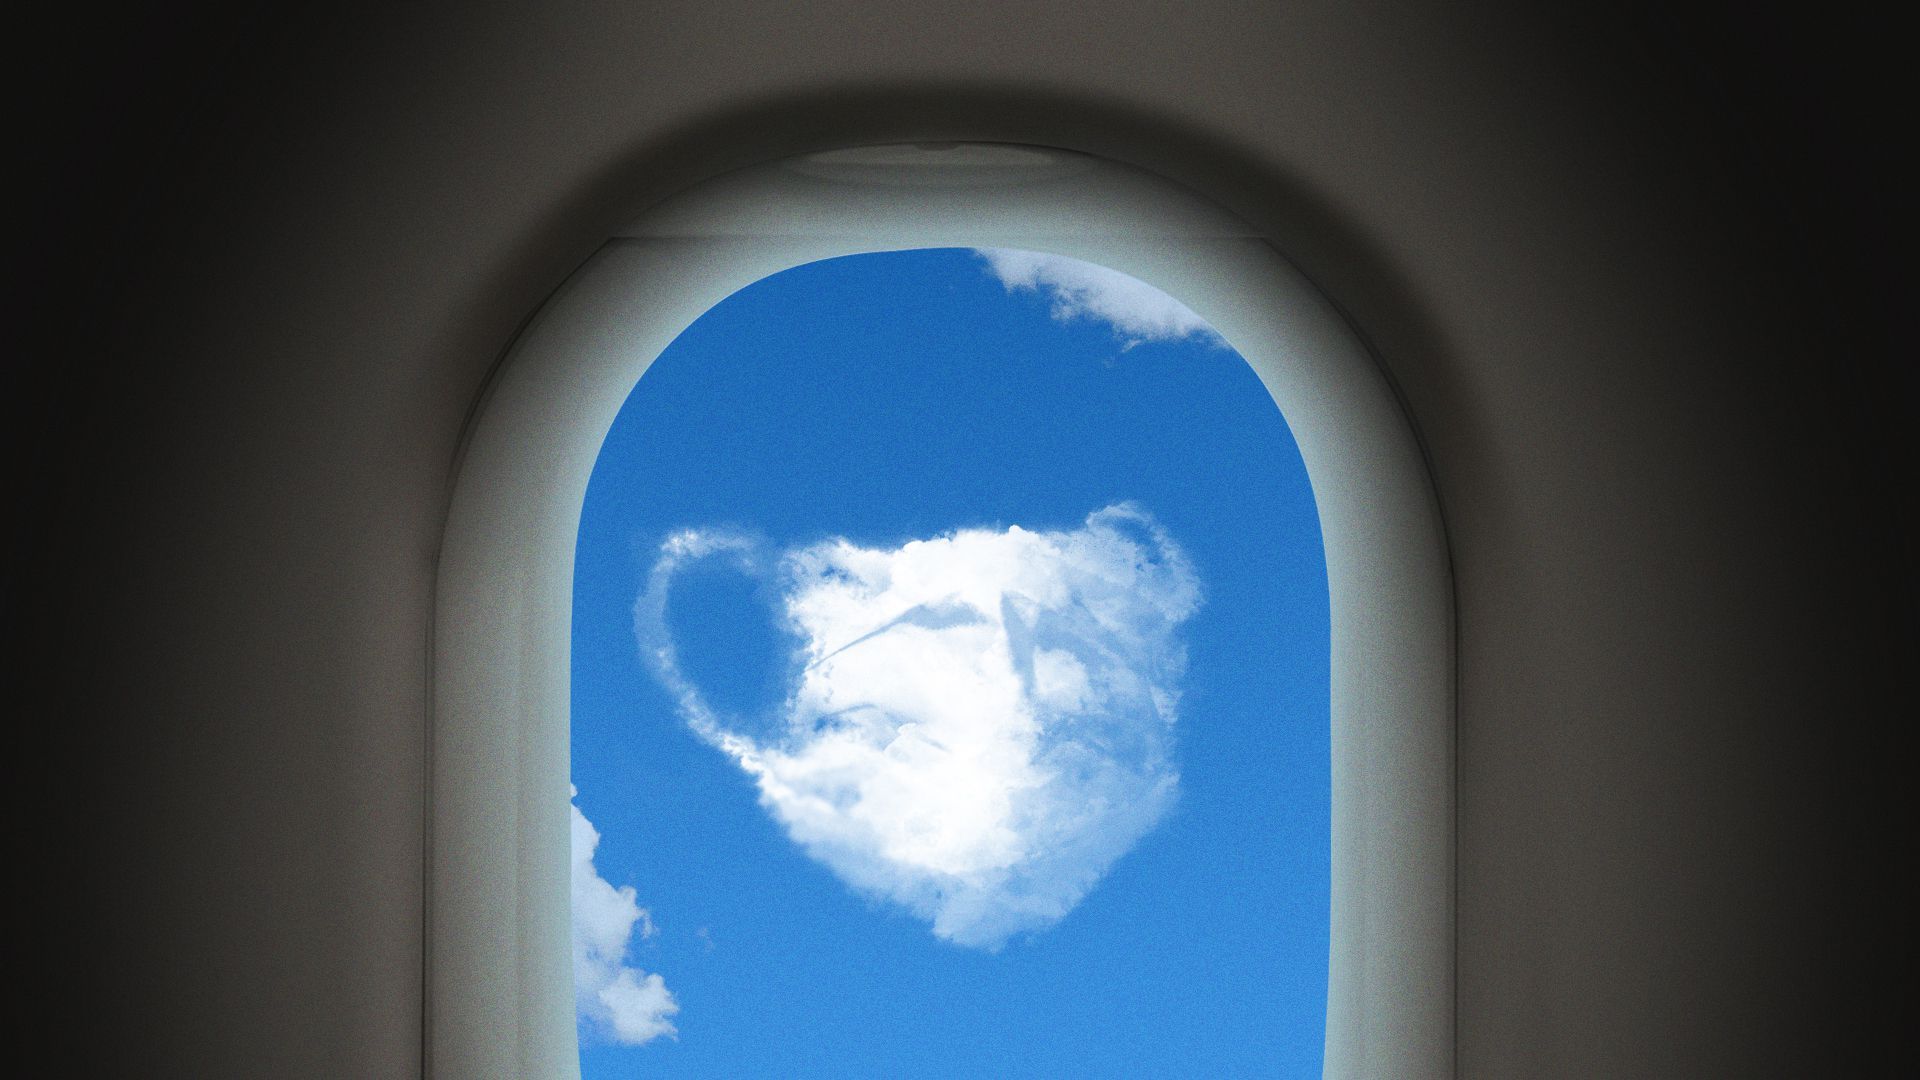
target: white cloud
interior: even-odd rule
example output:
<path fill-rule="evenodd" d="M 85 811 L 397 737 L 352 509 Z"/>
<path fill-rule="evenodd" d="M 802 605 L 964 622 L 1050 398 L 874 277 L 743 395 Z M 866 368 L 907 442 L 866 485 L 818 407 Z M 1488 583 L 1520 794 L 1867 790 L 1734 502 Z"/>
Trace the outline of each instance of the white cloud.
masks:
<path fill-rule="evenodd" d="M 1095 512 L 1075 531 L 970 530 L 886 550 L 832 540 L 799 549 L 764 567 L 756 543 L 734 535 L 686 531 L 668 539 L 635 612 L 642 643 L 693 730 L 730 757 L 757 782 L 762 804 L 802 848 L 858 890 L 899 905 L 927 920 L 937 937 L 994 950 L 1015 934 L 1042 929 L 1060 920 L 1171 806 L 1178 786 L 1171 735 L 1185 656 L 1176 631 L 1201 603 L 1197 578 L 1185 556 L 1147 512 L 1124 504 Z M 715 713 L 679 670 L 664 620 L 667 591 L 680 565 L 712 555 L 733 558 L 751 573 L 778 573 L 789 627 L 802 643 L 798 681 L 764 739 Z"/>
<path fill-rule="evenodd" d="M 635 890 L 630 886 L 616 888 L 600 876 L 592 861 L 601 836 L 576 806 L 571 806 L 571 901 L 575 995 L 578 1014 L 615 1042 L 637 1046 L 658 1037 L 678 1035 L 671 1018 L 680 1008 L 659 974 L 650 974 L 625 963 L 635 933 L 643 940 L 656 934 L 648 912 L 637 904 Z"/>
<path fill-rule="evenodd" d="M 975 251 L 1007 290 L 1042 290 L 1051 298 L 1053 318 L 1063 321 L 1084 318 L 1106 321 L 1130 348 L 1144 341 L 1172 341 L 1191 337 L 1223 345 L 1216 332 L 1190 309 L 1166 293 L 1146 283 L 1103 266 L 1062 256 L 1023 250 L 989 248 Z"/>

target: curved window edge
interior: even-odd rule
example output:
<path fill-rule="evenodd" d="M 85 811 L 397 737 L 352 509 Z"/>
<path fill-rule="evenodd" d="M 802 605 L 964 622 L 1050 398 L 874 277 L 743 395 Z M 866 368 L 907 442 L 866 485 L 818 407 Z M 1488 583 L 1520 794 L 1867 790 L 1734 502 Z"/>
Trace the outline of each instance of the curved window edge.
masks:
<path fill-rule="evenodd" d="M 1052 149 L 964 144 L 954 147 L 861 147 L 727 174 L 657 207 L 590 257 L 529 322 L 506 355 L 468 432 L 452 495 L 435 584 L 427 993 L 428 1056 L 436 1075 L 574 1075 L 578 1068 L 570 962 L 568 889 L 569 653 L 574 546 L 586 485 L 605 434 L 636 381 L 679 332 L 730 293 L 771 274 L 822 258 L 905 248 L 1005 246 L 1078 257 L 1149 282 L 1182 300 L 1225 337 L 1257 372 L 1293 432 L 1315 494 L 1326 552 L 1331 619 L 1332 887 L 1325 1076 L 1450 1077 L 1453 1063 L 1453 592 L 1436 496 L 1412 429 L 1378 363 L 1331 303 L 1265 239 L 1187 190 L 1117 163 Z"/>

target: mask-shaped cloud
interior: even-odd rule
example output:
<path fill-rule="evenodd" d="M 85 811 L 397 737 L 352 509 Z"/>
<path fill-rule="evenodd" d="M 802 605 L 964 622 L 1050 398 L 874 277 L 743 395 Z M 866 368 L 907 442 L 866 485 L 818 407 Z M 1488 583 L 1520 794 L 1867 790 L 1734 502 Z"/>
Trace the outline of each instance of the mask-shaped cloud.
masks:
<path fill-rule="evenodd" d="M 850 885 L 928 919 L 936 936 L 959 944 L 996 949 L 1014 934 L 1042 929 L 1060 920 L 1170 807 L 1178 787 L 1171 736 L 1185 655 L 1176 630 L 1200 605 L 1198 578 L 1183 553 L 1145 511 L 1125 504 L 1100 510 L 1073 531 L 967 530 L 882 551 L 832 539 L 767 561 L 752 540 L 724 533 L 687 531 L 668 538 L 635 613 L 642 644 L 693 730 L 756 780 L 762 804 L 802 848 Z M 715 713 L 680 671 L 665 623 L 667 593 L 675 572 L 692 559 L 729 556 L 751 573 L 778 575 L 787 627 L 799 641 L 798 681 L 772 723 L 741 725 Z"/>
<path fill-rule="evenodd" d="M 1189 337 L 1223 345 L 1216 332 L 1188 307 L 1151 285 L 1103 266 L 1058 255 L 1014 249 L 976 249 L 992 274 L 1010 291 L 1031 290 L 1043 292 L 1051 299 L 1051 314 L 1056 320 L 1095 319 L 1108 323 L 1130 348 L 1144 341 L 1174 341 Z"/>
<path fill-rule="evenodd" d="M 600 876 L 592 861 L 600 836 L 576 805 L 571 807 L 571 897 L 573 958 L 577 1013 L 606 1036 L 620 1044 L 635 1045 L 678 1033 L 670 1019 L 680 1008 L 659 974 L 651 974 L 625 963 L 636 930 L 641 938 L 652 937 L 655 931 L 648 912 L 637 905 L 635 891 L 630 885 L 616 889 Z"/>

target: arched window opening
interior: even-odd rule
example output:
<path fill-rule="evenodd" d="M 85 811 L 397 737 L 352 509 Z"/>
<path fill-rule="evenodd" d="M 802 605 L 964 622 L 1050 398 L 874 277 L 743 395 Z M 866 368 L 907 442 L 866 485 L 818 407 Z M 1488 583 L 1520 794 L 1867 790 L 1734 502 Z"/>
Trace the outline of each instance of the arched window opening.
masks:
<path fill-rule="evenodd" d="M 1330 817 L 1327 580 L 1311 486 L 1285 423 L 1251 367 L 1186 305 L 1147 284 L 1095 264 L 1027 250 L 922 249 L 847 256 L 788 269 L 736 292 L 685 329 L 646 371 L 611 426 L 585 495 L 572 598 L 573 941 L 584 1075 L 1318 1075 L 1325 1037 Z"/>

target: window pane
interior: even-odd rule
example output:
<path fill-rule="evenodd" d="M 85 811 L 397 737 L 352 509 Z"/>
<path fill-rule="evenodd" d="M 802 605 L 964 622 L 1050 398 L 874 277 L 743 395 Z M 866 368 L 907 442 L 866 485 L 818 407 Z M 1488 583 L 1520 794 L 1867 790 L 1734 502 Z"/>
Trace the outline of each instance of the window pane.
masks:
<path fill-rule="evenodd" d="M 942 249 L 854 256 L 801 266 L 744 288 L 686 330 L 641 379 L 609 434 L 589 485 L 577 551 L 573 635 L 576 966 L 585 1075 L 1319 1075 L 1328 953 L 1329 748 L 1327 580 L 1311 489 L 1285 423 L 1250 368 L 1185 307 L 1142 284 L 1085 263 L 1030 253 Z"/>

